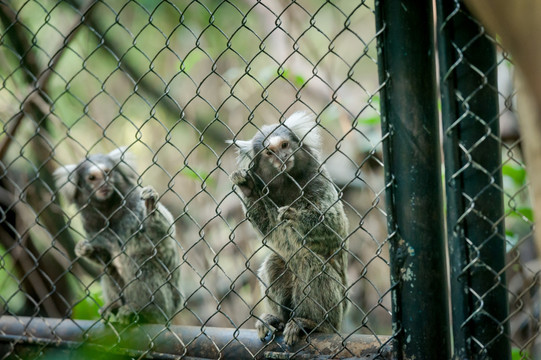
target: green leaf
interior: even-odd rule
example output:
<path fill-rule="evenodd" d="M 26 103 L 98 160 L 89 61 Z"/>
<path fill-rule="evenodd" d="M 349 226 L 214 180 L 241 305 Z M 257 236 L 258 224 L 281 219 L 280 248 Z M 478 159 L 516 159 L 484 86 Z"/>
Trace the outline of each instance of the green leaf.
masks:
<path fill-rule="evenodd" d="M 283 78 L 295 84 L 296 86 L 300 87 L 306 83 L 306 79 L 302 76 L 298 74 L 294 74 L 288 69 L 284 69 L 280 68 L 278 71 L 278 75 Z"/>
<path fill-rule="evenodd" d="M 294 81 L 296 85 L 300 87 L 306 83 L 306 80 L 301 75 L 297 75 L 294 77 Z"/>
<path fill-rule="evenodd" d="M 192 170 L 191 168 L 185 167 L 185 168 L 181 170 L 181 174 L 185 176 L 198 182 L 203 182 L 210 186 L 214 187 L 216 185 L 216 181 L 212 178 L 211 178 L 207 172 L 200 170 Z"/>
<path fill-rule="evenodd" d="M 357 119 L 358 124 L 369 125 L 379 125 L 381 122 L 381 117 L 377 115 L 375 116 L 365 118 L 361 118 Z"/>
<path fill-rule="evenodd" d="M 15 272 L 13 260 L 9 252 L 5 252 L 3 247 L 0 246 L 0 308 L 4 309 L 9 308 L 10 311 L 15 312 L 19 311 L 25 305 L 25 297 L 19 286 L 17 275 Z"/>
<path fill-rule="evenodd" d="M 532 208 L 526 207 L 521 207 L 523 208 L 519 208 L 515 211 L 519 213 L 519 215 L 525 216 L 530 222 L 533 222 L 533 212 Z"/>
<path fill-rule="evenodd" d="M 529 359 L 531 358 L 527 351 L 526 350 L 522 350 L 517 348 L 513 348 L 512 351 L 512 360 L 516 360 Z"/>
<path fill-rule="evenodd" d="M 201 171 L 197 172 L 189 168 L 185 167 L 186 168 L 182 169 L 181 173 L 189 178 L 199 181 L 202 181 L 202 178 L 206 177 L 203 175 L 205 174 L 200 175 L 198 174 L 202 172 Z"/>
<path fill-rule="evenodd" d="M 513 179 L 514 182 L 520 186 L 524 184 L 526 180 L 526 171 L 523 167 L 509 163 L 507 163 L 502 167 L 502 171 L 503 175 Z"/>
<path fill-rule="evenodd" d="M 196 63 L 198 63 L 203 57 L 203 53 L 199 51 L 194 51 L 190 53 L 189 53 L 185 59 L 181 61 L 180 66 L 180 70 L 186 73 L 189 73 Z"/>
<path fill-rule="evenodd" d="M 100 318 L 99 310 L 102 305 L 103 307 L 102 292 L 101 286 L 97 282 L 89 288 L 90 292 L 89 296 L 85 296 L 83 300 L 76 304 L 72 309 L 72 316 L 74 319 L 93 320 Z"/>

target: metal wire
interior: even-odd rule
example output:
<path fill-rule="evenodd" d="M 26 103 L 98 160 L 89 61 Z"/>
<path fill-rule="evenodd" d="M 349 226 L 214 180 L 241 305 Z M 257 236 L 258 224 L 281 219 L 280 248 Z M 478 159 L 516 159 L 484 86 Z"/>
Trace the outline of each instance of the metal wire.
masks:
<path fill-rule="evenodd" d="M 460 1 L 450 1 L 440 6 L 438 31 L 443 34 L 439 41 L 449 41 L 449 48 L 439 47 L 444 59 L 442 81 L 445 86 L 463 81 L 470 83 L 454 86 L 447 94 L 452 108 L 448 126 L 444 126 L 443 133 L 450 145 L 446 150 L 455 149 L 454 158 L 456 162 L 446 168 L 447 191 L 452 194 L 449 212 L 462 208 L 449 223 L 452 261 L 452 287 L 457 286 L 457 293 L 465 291 L 464 303 L 454 298 L 455 353 L 469 358 L 506 357 L 511 343 L 513 358 L 529 359 L 538 358 L 538 294 L 536 258 L 533 242 L 533 226 L 528 183 L 517 124 L 511 58 L 468 11 Z M 494 161 L 483 156 L 491 147 Z M 493 62 L 489 60 L 490 48 L 496 49 Z M 482 48 L 488 60 L 478 60 Z M 503 202 L 500 215 L 498 211 L 500 198 Z M 502 160 L 501 165 L 497 163 L 500 149 Z M 507 300 L 509 312 L 507 316 Z"/>
<path fill-rule="evenodd" d="M 310 358 L 316 348 L 326 358 L 360 356 L 359 348 L 367 345 L 371 358 L 390 358 L 393 341 L 405 330 L 392 327 L 391 295 L 399 284 L 390 284 L 389 242 L 401 229 L 387 229 L 385 194 L 395 182 L 385 183 L 382 144 L 397 134 L 382 133 L 379 92 L 396 79 L 390 78 L 379 84 L 376 41 L 385 31 L 376 32 L 373 3 L 362 1 L 195 1 L 19 0 L 0 3 L 0 254 L 0 305 L 2 310 L 0 344 L 2 358 L 44 358 L 54 350 L 78 354 L 106 352 L 131 358 L 172 357 L 226 358 L 234 354 L 254 358 L 278 358 L 286 356 Z M 438 12 L 438 34 L 454 34 L 458 20 L 479 30 L 467 38 L 445 37 L 447 49 L 453 60 L 441 75 L 441 87 L 465 72 L 479 84 L 467 91 L 451 86 L 451 103 L 457 104 L 456 115 L 443 130 L 444 142 L 453 141 L 458 167 L 452 168 L 447 161 L 446 190 L 462 207 L 456 218 L 447 218 L 448 240 L 467 255 L 456 270 L 451 264 L 451 288 L 455 281 L 466 290 L 467 300 L 450 297 L 451 306 L 467 301 L 462 322 L 455 316 L 455 356 L 484 358 L 499 343 L 510 344 L 515 358 L 532 359 L 539 356 L 539 261 L 533 241 L 533 223 L 527 174 L 516 119 L 512 59 L 464 8 L 460 1 L 452 1 L 445 11 Z M 307 334 L 295 348 L 287 347 L 280 333 L 262 343 L 253 329 L 262 312 L 267 294 L 261 291 L 259 268 L 273 247 L 251 226 L 229 176 L 238 169 L 236 148 L 225 141 L 249 140 L 266 125 L 282 122 L 298 109 L 314 115 L 323 141 L 321 162 L 335 184 L 349 220 L 347 237 L 348 281 L 343 301 L 349 305 L 341 327 L 329 335 Z M 83 211 L 68 203 L 55 183 L 54 170 L 121 147 L 135 155 L 136 186 L 156 188 L 159 200 L 173 215 L 182 301 L 177 311 L 157 326 L 133 324 L 126 327 L 105 320 L 99 311 L 105 300 L 100 279 L 107 275 L 103 267 L 125 257 L 127 247 L 101 265 L 76 256 L 76 246 L 88 238 L 81 217 Z M 489 43 L 498 50 L 495 66 L 484 68 L 468 55 L 474 48 Z M 489 143 L 501 149 L 502 165 L 490 168 L 476 157 Z M 503 214 L 495 218 L 486 213 L 488 193 L 504 200 Z M 499 113 L 487 116 L 475 106 L 489 98 L 499 100 Z M 485 256 L 500 245 L 503 264 L 495 265 Z M 475 192 L 460 186 L 471 175 L 481 184 Z M 152 304 L 173 272 L 156 289 L 146 283 Z M 506 316 L 492 312 L 492 300 L 508 309 Z M 153 250 L 146 261 L 169 267 Z M 480 287 L 470 281 L 481 272 L 489 280 Z M 464 131 L 474 127 L 481 130 L 479 136 L 464 138 Z M 321 275 L 330 276 L 328 258 L 322 262 Z M 484 236 L 470 235 L 473 229 L 489 229 Z M 480 326 L 491 336 L 483 336 L 469 329 Z M 130 234 L 130 239 L 145 239 L 139 231 Z M 498 84 L 491 82 L 497 71 Z"/>
<path fill-rule="evenodd" d="M 298 109 L 313 113 L 323 136 L 323 161 L 339 191 L 350 222 L 346 298 L 349 308 L 330 356 L 352 355 L 349 339 L 359 334 L 371 335 L 378 345 L 375 356 L 386 357 L 391 325 L 389 269 L 381 144 L 386 135 L 381 135 L 373 7 L 367 2 L 336 3 L 332 1 L 261 2 L 141 1 L 34 1 L 0 2 L 2 32 L 0 43 L 0 116 L 2 127 L 0 142 L 1 259 L 0 296 L 4 319 L 14 315 L 25 330 L 31 327 L 22 316 L 39 319 L 56 318 L 48 330 L 57 342 L 67 341 L 61 329 L 71 323 L 81 327 L 81 338 L 69 346 L 96 344 L 94 328 L 104 323 L 98 310 L 104 304 L 100 278 L 104 276 L 104 268 L 76 256 L 76 245 L 88 238 L 81 221 L 81 211 L 70 205 L 57 189 L 52 175 L 56 169 L 123 146 L 136 156 L 137 185 L 155 187 L 160 201 L 173 215 L 180 255 L 182 306 L 159 332 L 150 331 L 140 340 L 138 350 L 128 354 L 132 359 L 165 355 L 154 349 L 166 333 L 183 349 L 178 355 L 189 356 L 186 349 L 206 338 L 219 356 L 224 356 L 230 343 L 242 344 L 241 330 L 253 329 L 256 318 L 263 312 L 257 270 L 270 250 L 248 222 L 228 176 L 237 169 L 235 149 L 224 141 L 250 138 L 265 124 L 277 123 Z M 122 342 L 129 330 L 107 323 L 112 333 L 105 345 L 109 350 L 126 355 Z M 5 336 L 4 358 L 25 358 L 24 340 Z M 233 328 L 233 337 L 225 345 L 208 334 L 212 327 Z M 31 356 L 44 357 L 51 344 L 36 336 Z M 193 325 L 200 329 L 187 338 L 170 329 L 177 325 Z M 310 335 L 295 352 L 300 356 L 311 344 Z M 80 325 L 75 320 L 92 320 L 94 325 Z M 266 356 L 262 348 L 251 356 Z M 122 251 L 111 263 L 125 255 Z"/>

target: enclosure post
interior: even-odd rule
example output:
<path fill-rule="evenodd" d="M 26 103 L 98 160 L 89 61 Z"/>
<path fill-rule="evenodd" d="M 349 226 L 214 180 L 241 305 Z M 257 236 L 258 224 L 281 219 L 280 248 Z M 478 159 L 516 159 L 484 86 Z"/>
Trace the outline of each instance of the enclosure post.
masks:
<path fill-rule="evenodd" d="M 501 153 L 499 133 L 496 50 L 493 40 L 488 38 L 479 24 L 458 0 L 442 0 L 437 2 L 440 71 L 443 126 L 443 138 L 446 180 L 448 237 L 449 244 L 454 348 L 454 359 L 510 359 L 510 350 L 506 320 L 508 312 L 507 295 L 505 284 L 505 244 L 503 198 L 501 170 Z"/>
<path fill-rule="evenodd" d="M 384 152 L 387 187 L 387 200 L 390 249 L 394 335 L 397 346 L 397 359 L 446 359 L 450 357 L 449 321 L 444 228 L 439 122 L 437 107 L 437 96 L 433 26 L 433 9 L 431 0 L 410 0 L 406 1 L 376 1 L 376 14 L 378 33 L 378 48 L 381 91 L 382 123 L 384 138 Z"/>

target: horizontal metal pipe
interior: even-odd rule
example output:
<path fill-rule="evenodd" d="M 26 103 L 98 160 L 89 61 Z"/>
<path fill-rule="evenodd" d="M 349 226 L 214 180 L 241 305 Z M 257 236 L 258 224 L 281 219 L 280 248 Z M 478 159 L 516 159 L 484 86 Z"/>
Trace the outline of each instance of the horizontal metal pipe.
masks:
<path fill-rule="evenodd" d="M 385 359 L 392 359 L 392 342 L 388 336 L 378 336 L 354 334 L 349 336 L 333 334 L 314 334 L 291 349 L 284 343 L 281 334 L 275 337 L 272 342 L 263 342 L 259 339 L 255 330 L 223 328 L 147 324 L 143 325 L 135 324 L 125 327 L 115 324 L 100 321 L 4 316 L 0 318 L 0 350 L 29 353 L 28 347 L 36 347 L 40 353 L 61 349 L 72 354 L 108 353 L 120 358 L 134 358 L 172 359 L 181 356 L 188 359 L 283 359 L 295 354 L 296 358 L 325 359 L 354 358 L 371 359 L 377 357 Z"/>

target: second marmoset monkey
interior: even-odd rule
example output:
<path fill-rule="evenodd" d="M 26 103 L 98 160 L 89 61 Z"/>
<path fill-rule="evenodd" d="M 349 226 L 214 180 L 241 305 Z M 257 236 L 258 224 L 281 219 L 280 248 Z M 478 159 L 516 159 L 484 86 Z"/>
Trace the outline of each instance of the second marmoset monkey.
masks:
<path fill-rule="evenodd" d="M 76 204 L 88 239 L 77 243 L 75 251 L 78 256 L 90 259 L 102 265 L 105 269 L 101 281 L 105 305 L 101 310 L 103 318 L 124 323 L 135 321 L 158 323 L 164 323 L 172 318 L 179 310 L 182 298 L 180 290 L 180 265 L 181 257 L 178 244 L 175 239 L 174 219 L 170 212 L 158 202 L 158 193 L 151 187 L 140 188 L 137 184 L 136 162 L 132 154 L 120 148 L 108 154 L 99 154 L 90 156 L 77 164 L 64 166 L 55 171 L 56 184 L 68 201 Z"/>
<path fill-rule="evenodd" d="M 260 268 L 259 273 L 269 313 L 262 314 L 256 324 L 259 336 L 263 341 L 269 333 L 275 330 L 283 330 L 285 342 L 289 345 L 295 344 L 302 334 L 307 334 L 312 331 L 323 332 L 339 332 L 346 307 L 346 281 L 348 223 L 341 201 L 328 173 L 320 161 L 320 136 L 313 117 L 301 111 L 291 115 L 283 124 L 265 126 L 249 141 L 233 141 L 239 148 L 239 170 L 231 174 L 231 180 L 242 191 L 247 218 L 262 234 L 271 252 Z"/>

